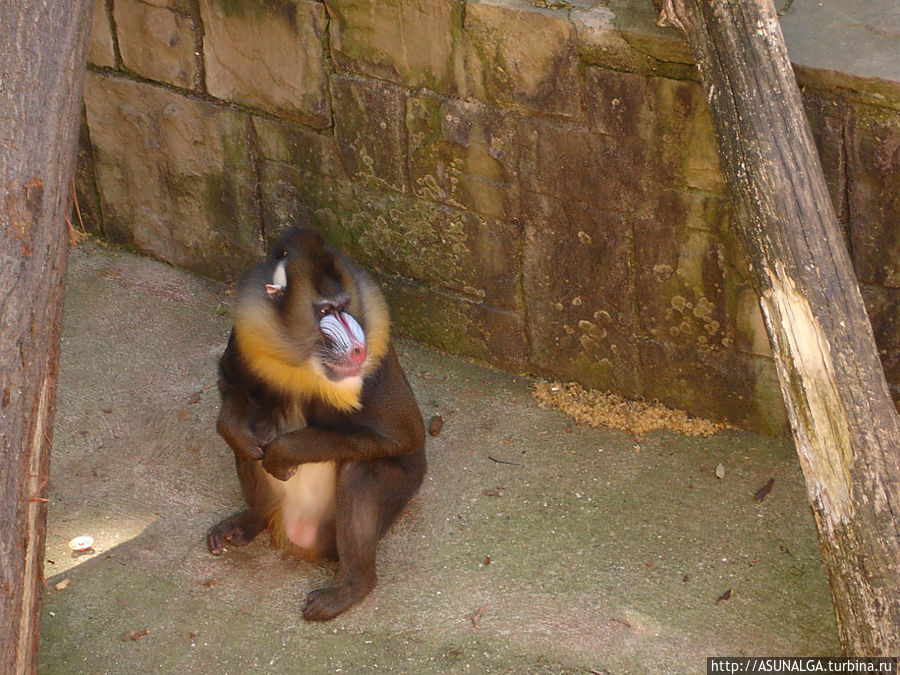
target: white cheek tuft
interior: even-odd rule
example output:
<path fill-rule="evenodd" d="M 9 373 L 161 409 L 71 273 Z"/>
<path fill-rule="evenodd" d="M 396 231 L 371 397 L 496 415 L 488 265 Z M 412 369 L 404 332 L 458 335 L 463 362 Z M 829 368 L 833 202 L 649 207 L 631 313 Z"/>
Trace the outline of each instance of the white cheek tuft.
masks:
<path fill-rule="evenodd" d="M 270 298 L 280 298 L 287 285 L 287 281 L 285 265 L 285 261 L 283 259 L 276 267 L 273 276 L 272 282 L 266 284 L 266 291 Z"/>
<path fill-rule="evenodd" d="M 287 284 L 286 267 L 286 263 L 283 259 L 276 267 L 273 276 L 272 285 L 278 287 L 285 288 Z"/>

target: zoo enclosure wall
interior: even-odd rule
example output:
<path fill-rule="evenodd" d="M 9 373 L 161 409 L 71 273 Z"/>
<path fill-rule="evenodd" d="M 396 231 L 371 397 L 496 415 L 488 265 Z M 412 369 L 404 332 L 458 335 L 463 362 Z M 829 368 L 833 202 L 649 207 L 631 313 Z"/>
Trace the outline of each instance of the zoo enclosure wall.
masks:
<path fill-rule="evenodd" d="M 216 279 L 233 280 L 283 228 L 304 216 L 377 276 L 389 295 L 395 333 L 514 371 L 525 371 L 670 404 L 704 416 L 772 434 L 786 430 L 786 418 L 765 329 L 731 225 L 732 213 L 720 172 L 711 121 L 688 47 L 677 31 L 655 27 L 651 0 L 595 2 L 327 0 L 95 0 L 77 180 L 79 206 L 88 228 L 107 238 Z M 802 65 L 793 59 L 831 193 L 854 262 L 890 384 L 900 388 L 900 333 L 894 323 L 900 296 L 900 65 L 871 73 L 850 62 L 844 70 L 800 49 Z M 782 17 L 789 49 L 815 28 L 810 17 Z"/>

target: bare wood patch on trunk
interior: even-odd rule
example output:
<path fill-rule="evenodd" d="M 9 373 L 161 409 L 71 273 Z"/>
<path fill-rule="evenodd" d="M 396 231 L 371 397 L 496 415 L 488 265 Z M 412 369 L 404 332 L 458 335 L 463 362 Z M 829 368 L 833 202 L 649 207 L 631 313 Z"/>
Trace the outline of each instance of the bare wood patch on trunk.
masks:
<path fill-rule="evenodd" d="M 775 345 L 776 364 L 783 395 L 786 400 L 803 399 L 804 406 L 788 405 L 798 453 L 813 496 L 823 513 L 823 523 L 830 532 L 850 518 L 853 510 L 853 493 L 850 469 L 852 462 L 852 446 L 846 411 L 841 399 L 829 342 L 807 299 L 798 292 L 792 279 L 786 274 L 780 262 L 776 262 L 775 271 L 766 268 L 771 287 L 763 292 L 761 306 L 770 335 Z"/>

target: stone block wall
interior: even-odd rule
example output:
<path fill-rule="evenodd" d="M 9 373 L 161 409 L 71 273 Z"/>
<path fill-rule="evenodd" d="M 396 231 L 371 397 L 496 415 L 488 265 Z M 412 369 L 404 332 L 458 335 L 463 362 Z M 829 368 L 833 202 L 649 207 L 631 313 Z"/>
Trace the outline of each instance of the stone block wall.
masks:
<path fill-rule="evenodd" d="M 676 32 L 654 27 L 651 2 L 533 3 L 522 0 L 96 0 L 77 185 L 82 212 L 101 235 L 214 278 L 231 280 L 262 251 L 267 241 L 299 218 L 309 220 L 379 277 L 389 295 L 396 333 L 509 369 L 580 381 L 590 386 L 660 401 L 742 426 L 777 433 L 787 424 L 766 335 L 736 240 L 706 105 L 687 47 Z M 891 382 L 900 385 L 900 337 L 894 323 L 900 289 L 900 94 L 868 84 L 849 87 L 810 71 L 799 73 L 832 194 L 853 255 Z"/>

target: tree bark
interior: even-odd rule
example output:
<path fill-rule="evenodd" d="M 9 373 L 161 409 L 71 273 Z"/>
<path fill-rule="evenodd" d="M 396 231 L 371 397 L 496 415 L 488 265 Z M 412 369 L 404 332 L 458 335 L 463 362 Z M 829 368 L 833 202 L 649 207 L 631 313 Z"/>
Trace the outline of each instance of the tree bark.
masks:
<path fill-rule="evenodd" d="M 772 0 L 655 0 L 661 20 L 686 32 L 696 58 L 714 121 L 721 163 L 737 214 L 736 224 L 751 264 L 751 276 L 757 290 L 810 499 L 814 511 L 844 652 L 856 655 L 897 655 L 900 651 L 900 420 L 892 403 L 850 259 L 831 203 Z"/>
<path fill-rule="evenodd" d="M 46 517 L 45 500 L 55 395 L 63 281 L 67 246 L 65 219 L 74 167 L 75 148 L 92 5 L 91 0 L 1 0 L 0 5 L 0 431 L 0 640 L 0 673 L 35 672 Z"/>

